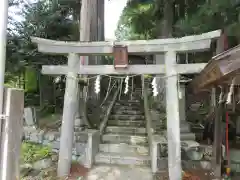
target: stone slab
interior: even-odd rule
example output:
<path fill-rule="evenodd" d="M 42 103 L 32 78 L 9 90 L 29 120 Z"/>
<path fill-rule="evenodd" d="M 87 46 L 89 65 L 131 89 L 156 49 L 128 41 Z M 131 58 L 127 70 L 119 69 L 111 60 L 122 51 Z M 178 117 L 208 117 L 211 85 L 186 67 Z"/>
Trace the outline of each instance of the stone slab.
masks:
<path fill-rule="evenodd" d="M 145 127 L 146 125 L 146 121 L 138 120 L 109 120 L 108 123 L 108 125 L 115 126 L 125 126 L 140 127 Z"/>
<path fill-rule="evenodd" d="M 122 153 L 107 153 L 101 152 L 96 155 L 95 160 L 97 164 L 102 164 L 102 163 L 106 164 L 129 165 L 146 166 L 150 166 L 150 156 L 146 155 L 141 155 L 135 154 L 135 155 L 131 153 L 132 154 Z"/>
<path fill-rule="evenodd" d="M 148 146 L 144 146 L 134 145 L 125 144 L 121 143 L 123 144 L 100 144 L 99 150 L 101 151 L 99 152 L 114 153 L 126 153 L 128 154 L 133 153 L 141 155 L 148 155 L 149 153 L 149 148 Z"/>
<path fill-rule="evenodd" d="M 86 180 L 153 180 L 153 175 L 152 177 L 151 169 L 146 167 L 141 167 L 127 166 L 123 166 L 105 165 L 97 165 L 99 166 L 95 166 L 91 169 L 86 178 Z"/>
<path fill-rule="evenodd" d="M 135 135 L 137 136 L 132 135 L 122 134 L 104 134 L 102 137 L 102 141 L 106 142 L 119 143 L 137 144 L 145 144 L 149 141 L 148 140 L 146 136 Z"/>
<path fill-rule="evenodd" d="M 119 133 L 123 134 L 125 133 L 129 134 L 130 133 L 134 134 L 138 135 L 136 134 L 141 134 L 145 135 L 147 133 L 146 128 L 142 127 L 143 128 L 125 126 L 121 127 L 117 126 L 107 126 L 105 132 L 108 133 Z"/>
<path fill-rule="evenodd" d="M 34 117 L 34 113 L 32 108 L 28 107 L 26 108 L 24 108 L 24 116 L 25 124 L 28 126 L 32 126 L 36 124 L 36 121 Z"/>
<path fill-rule="evenodd" d="M 204 160 L 200 161 L 189 161 L 191 160 L 185 161 L 183 159 L 182 164 L 182 168 L 185 169 L 198 169 L 211 170 L 212 166 L 211 162 L 209 161 Z M 167 158 L 158 158 L 157 163 L 158 169 L 159 171 L 166 170 L 168 167 L 168 162 Z"/>

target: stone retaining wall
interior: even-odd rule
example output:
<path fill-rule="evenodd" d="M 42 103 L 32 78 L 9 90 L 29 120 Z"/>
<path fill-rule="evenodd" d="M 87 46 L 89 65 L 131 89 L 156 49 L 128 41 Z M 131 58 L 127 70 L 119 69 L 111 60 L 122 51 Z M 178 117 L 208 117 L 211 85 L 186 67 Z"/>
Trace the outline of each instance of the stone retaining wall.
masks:
<path fill-rule="evenodd" d="M 181 143 L 182 155 L 181 154 L 183 168 L 188 169 L 188 168 L 203 169 L 207 170 L 211 169 L 211 160 L 213 156 L 213 150 L 212 146 L 201 145 L 198 143 L 194 141 L 182 141 Z M 168 165 L 167 155 L 167 138 L 160 135 L 154 135 L 153 144 L 153 153 L 152 162 L 153 172 L 157 172 L 159 170 L 163 170 L 167 169 Z M 223 155 L 225 152 L 224 146 L 223 145 Z"/>
<path fill-rule="evenodd" d="M 91 168 L 95 156 L 98 151 L 98 149 L 100 141 L 100 135 L 98 130 L 94 130 L 89 129 L 78 132 L 74 132 L 74 140 L 72 156 L 72 160 L 77 161 L 83 165 L 88 168 Z M 38 129 L 33 126 L 25 126 L 24 128 L 23 135 L 23 139 L 29 142 L 37 143 L 50 146 L 54 152 L 58 152 L 60 147 L 60 132 L 56 131 L 46 131 L 39 129 Z"/>

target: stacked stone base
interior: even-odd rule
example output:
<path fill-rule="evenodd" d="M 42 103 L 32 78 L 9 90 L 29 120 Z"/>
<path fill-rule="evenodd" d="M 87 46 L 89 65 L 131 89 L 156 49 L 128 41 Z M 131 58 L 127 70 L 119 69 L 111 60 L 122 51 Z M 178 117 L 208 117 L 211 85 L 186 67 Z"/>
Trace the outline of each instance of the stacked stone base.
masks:
<path fill-rule="evenodd" d="M 100 136 L 98 131 L 96 130 L 85 130 L 81 132 L 74 132 L 74 139 L 72 157 L 72 161 L 76 161 L 85 166 L 90 168 L 92 166 L 93 162 L 93 158 L 98 151 L 98 148 L 100 140 Z M 53 152 L 58 152 L 60 147 L 60 132 L 56 131 L 46 131 L 35 128 L 34 126 L 31 127 L 27 126 L 29 127 L 24 127 L 23 138 L 25 140 L 29 142 L 37 143 L 49 146 L 51 147 Z"/>
<path fill-rule="evenodd" d="M 182 165 L 183 169 L 198 169 L 211 170 L 212 166 L 211 163 L 213 152 L 213 148 L 214 147 L 210 146 L 201 145 L 195 141 L 188 140 L 184 141 L 185 140 L 181 141 L 181 155 Z M 163 136 L 157 135 L 154 136 L 153 149 L 154 154 L 153 152 L 152 162 L 153 172 L 156 172 L 166 170 L 168 167 L 168 155 L 167 138 Z M 223 154 L 225 153 L 224 146 L 223 148 Z"/>

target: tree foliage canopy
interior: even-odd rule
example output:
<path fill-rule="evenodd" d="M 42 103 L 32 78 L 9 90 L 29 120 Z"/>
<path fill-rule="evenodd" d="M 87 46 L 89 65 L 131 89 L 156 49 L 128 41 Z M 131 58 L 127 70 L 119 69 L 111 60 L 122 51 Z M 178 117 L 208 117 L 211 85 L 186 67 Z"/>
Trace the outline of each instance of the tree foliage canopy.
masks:
<path fill-rule="evenodd" d="M 22 88 L 25 83 L 25 89 L 27 92 L 32 90 L 36 85 L 36 81 L 39 81 L 39 88 L 52 87 L 53 88 L 52 78 L 41 77 L 45 80 L 39 80 L 40 76 L 41 65 L 46 64 L 66 64 L 66 57 L 62 56 L 56 56 L 39 53 L 36 46 L 31 42 L 30 37 L 34 36 L 51 39 L 62 40 L 79 40 L 79 9 L 80 1 L 51 0 L 40 0 L 35 2 L 29 3 L 26 1 L 13 1 L 9 2 L 11 6 L 15 6 L 15 9 L 20 9 L 16 14 L 12 14 L 9 17 L 9 24 L 8 35 L 7 50 L 6 73 L 5 81 L 13 86 L 21 86 Z M 35 70 L 38 75 L 37 77 L 34 72 L 30 73 L 24 73 L 30 69 Z M 22 20 L 21 21 L 15 20 L 15 16 L 21 16 Z M 38 90 L 36 95 L 42 94 Z M 20 80 L 23 81 L 21 85 Z M 52 96 L 50 92 L 50 97 Z"/>
<path fill-rule="evenodd" d="M 161 31 L 163 25 L 164 15 L 164 4 L 171 1 L 173 8 L 173 36 L 177 37 L 192 34 L 198 34 L 213 30 L 220 29 L 224 28 L 229 36 L 234 36 L 238 41 L 239 37 L 240 21 L 239 17 L 240 9 L 239 5 L 235 3 L 237 1 L 231 0 L 228 1 L 224 0 L 184 0 L 186 1 L 178 0 L 157 0 L 140 3 L 136 0 L 134 0 L 129 2 L 124 10 L 120 19 L 116 33 L 117 39 L 149 39 L 158 37 Z"/>
<path fill-rule="evenodd" d="M 162 30 L 168 14 L 173 16 L 171 24 L 172 28 L 172 35 L 176 37 L 193 34 L 198 34 L 221 28 L 225 29 L 227 33 L 231 38 L 232 44 L 239 42 L 240 16 L 240 7 L 235 0 L 151 0 L 147 1 L 139 0 L 130 0 L 124 10 L 121 16 L 116 33 L 117 38 L 122 40 L 137 39 L 151 39 L 161 36 Z M 22 78 L 24 80 L 26 67 L 30 67 L 39 72 L 42 64 L 62 64 L 66 63 L 66 57 L 62 56 L 56 56 L 43 54 L 38 52 L 36 47 L 30 40 L 30 36 L 36 36 L 44 38 L 60 40 L 79 40 L 79 26 L 81 1 L 77 0 L 40 0 L 30 3 L 25 0 L 9 0 L 9 5 L 20 10 L 19 14 L 10 14 L 9 19 L 7 50 L 6 77 L 6 81 L 17 82 Z M 167 2 L 172 9 L 172 13 L 165 10 Z M 23 21 L 17 21 L 15 17 L 21 14 Z M 45 82 L 49 87 L 53 84 Z"/>

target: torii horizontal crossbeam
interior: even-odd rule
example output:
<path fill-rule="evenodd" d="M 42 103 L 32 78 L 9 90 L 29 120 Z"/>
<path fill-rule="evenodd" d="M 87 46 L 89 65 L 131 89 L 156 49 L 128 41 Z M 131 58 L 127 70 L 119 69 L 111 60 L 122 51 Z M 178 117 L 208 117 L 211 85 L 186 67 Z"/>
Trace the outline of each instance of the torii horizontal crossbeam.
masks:
<path fill-rule="evenodd" d="M 115 69 L 113 65 L 89 65 L 78 67 L 77 67 L 73 70 L 68 68 L 68 66 L 54 65 L 45 65 L 47 66 L 42 66 L 42 72 L 43 74 L 54 75 L 65 75 L 69 73 L 67 72 L 73 72 L 73 71 L 79 74 L 93 75 L 94 74 L 102 75 L 111 74 L 165 74 L 165 65 L 129 65 L 127 69 L 123 69 L 119 70 Z M 200 63 L 196 64 L 175 64 L 176 72 L 179 74 L 190 74 L 199 73 L 206 65 L 206 63 Z"/>
<path fill-rule="evenodd" d="M 187 36 L 180 38 L 157 39 L 151 40 L 143 40 L 112 42 L 105 42 L 107 41 L 99 42 L 72 42 L 58 41 L 45 39 L 34 37 L 32 37 L 32 41 L 38 45 L 38 51 L 45 53 L 63 54 L 76 53 L 82 55 L 99 55 L 112 54 L 114 45 L 121 46 L 127 46 L 129 54 L 155 54 L 165 52 L 172 50 L 178 52 L 199 51 L 203 51 L 208 50 L 210 46 L 211 40 L 219 37 L 222 32 L 218 30 L 210 32 L 199 35 Z"/>

